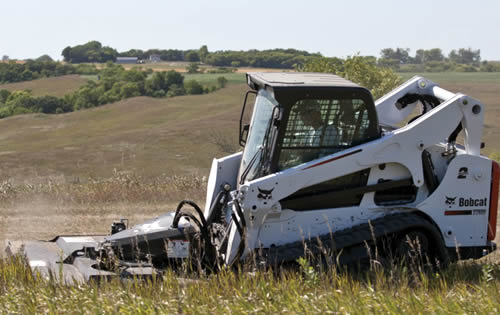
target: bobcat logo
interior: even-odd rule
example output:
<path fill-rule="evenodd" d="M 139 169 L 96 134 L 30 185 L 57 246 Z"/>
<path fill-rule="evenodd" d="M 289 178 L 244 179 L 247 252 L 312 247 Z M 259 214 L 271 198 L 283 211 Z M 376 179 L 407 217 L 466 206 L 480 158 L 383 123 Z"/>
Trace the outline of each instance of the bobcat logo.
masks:
<path fill-rule="evenodd" d="M 446 196 L 445 195 L 446 199 L 445 203 L 449 205 L 454 205 L 455 203 L 455 201 L 457 197 L 450 197 Z"/>
<path fill-rule="evenodd" d="M 272 191 L 275 189 L 273 188 L 270 190 L 266 190 L 259 188 L 258 187 L 259 195 L 258 193 L 257 198 L 261 199 L 268 200 L 272 198 Z"/>

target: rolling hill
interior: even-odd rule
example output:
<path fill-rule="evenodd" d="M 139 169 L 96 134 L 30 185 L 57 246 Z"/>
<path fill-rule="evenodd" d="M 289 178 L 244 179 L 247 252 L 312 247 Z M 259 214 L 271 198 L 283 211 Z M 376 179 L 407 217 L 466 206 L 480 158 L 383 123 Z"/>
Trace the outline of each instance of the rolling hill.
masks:
<path fill-rule="evenodd" d="M 210 94 L 160 99 L 145 97 L 137 97 L 92 109 L 59 115 L 28 114 L 0 120 L 0 179 L 8 178 L 15 181 L 22 181 L 26 179 L 54 177 L 72 180 L 73 177 L 108 176 L 116 169 L 148 175 L 167 174 L 207 174 L 212 158 L 225 155 L 227 151 L 238 150 L 236 143 L 239 114 L 244 93 L 247 88 L 244 84 L 232 84 L 226 88 Z M 451 91 L 462 92 L 479 99 L 486 104 L 486 121 L 483 139 L 486 143 L 485 154 L 500 150 L 500 127 L 497 122 L 500 112 L 500 101 L 497 94 L 500 89 L 500 75 L 490 77 L 486 80 L 474 80 L 479 74 L 474 74 L 467 80 L 468 75 L 448 75 L 444 77 L 430 77 Z M 40 82 L 53 82 L 56 93 L 63 93 L 64 87 L 76 83 L 80 78 L 67 76 L 23 83 L 39 83 L 36 90 L 41 90 Z"/>
<path fill-rule="evenodd" d="M 0 90 L 5 89 L 10 91 L 21 90 L 30 90 L 34 96 L 43 96 L 48 95 L 60 97 L 73 92 L 86 83 L 87 79 L 79 75 L 67 75 L 65 76 L 53 77 L 21 82 L 4 84 L 0 84 Z"/>
<path fill-rule="evenodd" d="M 189 96 L 161 99 L 138 97 L 92 109 L 58 115 L 33 114 L 16 116 L 0 120 L 0 177 L 17 181 L 50 176 L 67 178 L 111 175 L 115 169 L 154 175 L 164 173 L 171 174 L 186 174 L 196 172 L 207 172 L 213 157 L 224 155 L 220 147 L 213 143 L 228 142 L 232 145 L 237 141 L 237 128 L 242 97 L 246 89 L 245 85 L 235 85 L 207 95 Z"/>

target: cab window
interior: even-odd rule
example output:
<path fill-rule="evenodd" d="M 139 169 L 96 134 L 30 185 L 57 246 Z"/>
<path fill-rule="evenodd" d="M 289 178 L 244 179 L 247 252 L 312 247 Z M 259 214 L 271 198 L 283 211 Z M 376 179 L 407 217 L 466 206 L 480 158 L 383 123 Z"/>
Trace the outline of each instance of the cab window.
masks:
<path fill-rule="evenodd" d="M 371 116 L 364 101 L 356 98 L 352 99 L 335 98 L 329 99 L 316 99 L 312 98 L 298 100 L 291 106 L 281 145 L 281 150 L 278 161 L 278 169 L 283 170 L 324 156 L 329 155 L 370 140 L 373 136 L 374 123 L 370 118 Z"/>

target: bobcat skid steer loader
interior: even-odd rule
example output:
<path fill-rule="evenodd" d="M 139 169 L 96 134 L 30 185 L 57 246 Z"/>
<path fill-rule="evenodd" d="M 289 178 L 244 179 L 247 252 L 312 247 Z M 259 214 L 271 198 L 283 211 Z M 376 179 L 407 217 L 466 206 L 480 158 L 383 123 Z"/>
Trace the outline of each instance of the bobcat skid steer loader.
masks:
<path fill-rule="evenodd" d="M 367 89 L 334 75 L 311 73 L 247 73 L 247 82 L 250 88 L 246 95 L 240 119 L 239 139 L 244 151 L 213 160 L 210 173 L 204 210 L 191 201 L 182 201 L 176 210 L 130 228 L 122 221 L 113 222 L 110 235 L 58 236 L 50 241 L 27 242 L 23 249 L 31 267 L 45 274 L 62 275 L 66 281 L 84 281 L 115 277 L 144 277 L 159 273 L 166 268 L 177 268 L 191 264 L 206 271 L 215 271 L 251 259 L 269 265 L 292 262 L 307 254 L 331 256 L 336 263 L 347 264 L 366 259 L 367 247 L 390 241 L 391 252 L 399 258 L 409 254 L 408 240 L 419 240 L 419 250 L 434 261 L 444 262 L 454 258 L 478 258 L 496 249 L 495 243 L 500 169 L 497 163 L 480 154 L 485 106 L 481 102 L 463 94 L 454 94 L 421 77 L 414 77 L 375 102 Z M 247 100 L 255 98 L 250 124 L 243 124 Z M 417 109 L 421 113 L 412 119 L 407 117 Z"/>

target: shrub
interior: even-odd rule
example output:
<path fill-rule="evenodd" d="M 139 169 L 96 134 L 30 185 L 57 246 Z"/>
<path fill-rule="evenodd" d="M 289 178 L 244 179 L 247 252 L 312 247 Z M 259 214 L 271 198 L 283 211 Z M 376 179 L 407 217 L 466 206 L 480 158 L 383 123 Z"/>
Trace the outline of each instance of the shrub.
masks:
<path fill-rule="evenodd" d="M 174 84 L 170 86 L 169 90 L 166 95 L 169 97 L 179 96 L 184 95 L 186 94 L 186 90 L 185 90 L 183 85 Z"/>
<path fill-rule="evenodd" d="M 226 85 L 228 81 L 223 75 L 222 77 L 218 77 L 217 79 L 217 83 L 219 88 L 224 88 Z"/>
<path fill-rule="evenodd" d="M 187 94 L 203 94 L 203 87 L 198 81 L 194 80 L 188 80 L 184 85 L 185 89 Z"/>
<path fill-rule="evenodd" d="M 323 72 L 336 74 L 363 86 L 371 90 L 374 98 L 378 98 L 395 88 L 397 85 L 401 84 L 402 80 L 394 71 L 389 68 L 378 67 L 373 60 L 365 57 L 357 56 L 349 57 L 345 60 L 341 60 L 336 58 L 318 58 L 305 64 L 305 65 L 298 68 L 299 71 L 312 72 Z"/>

